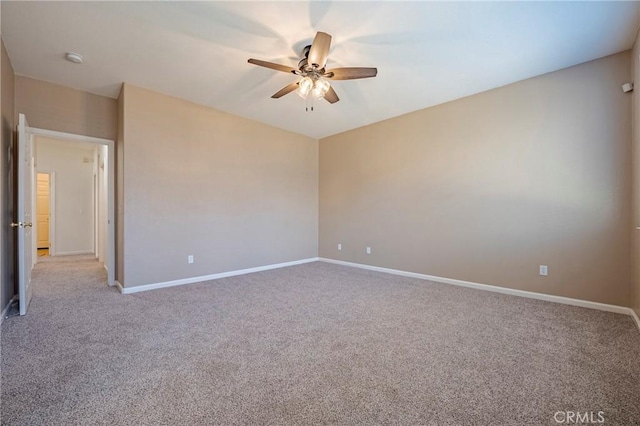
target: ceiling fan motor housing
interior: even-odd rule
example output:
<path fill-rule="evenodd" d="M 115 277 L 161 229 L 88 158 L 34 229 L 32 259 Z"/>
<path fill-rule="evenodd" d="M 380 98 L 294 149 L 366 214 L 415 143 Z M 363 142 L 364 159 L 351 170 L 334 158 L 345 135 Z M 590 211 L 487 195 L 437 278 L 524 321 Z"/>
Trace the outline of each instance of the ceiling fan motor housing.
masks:
<path fill-rule="evenodd" d="M 308 62 L 308 56 L 312 45 L 307 45 L 302 51 L 303 58 L 299 61 L 298 66 L 299 72 L 294 72 L 295 74 L 303 76 L 307 76 L 311 78 L 315 81 L 321 77 L 325 76 L 325 67 L 319 68 Z M 329 75 L 326 76 L 329 77 Z"/>

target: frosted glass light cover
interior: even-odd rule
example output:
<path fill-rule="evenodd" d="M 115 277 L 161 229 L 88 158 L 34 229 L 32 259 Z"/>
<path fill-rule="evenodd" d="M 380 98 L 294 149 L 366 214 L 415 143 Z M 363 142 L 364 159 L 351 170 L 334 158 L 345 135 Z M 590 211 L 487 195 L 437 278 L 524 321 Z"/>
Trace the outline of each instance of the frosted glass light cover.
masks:
<path fill-rule="evenodd" d="M 297 90 L 298 95 L 302 97 L 302 98 L 306 98 L 307 96 L 314 86 L 313 81 L 310 77 L 304 77 L 299 81 L 298 86 L 299 86 Z"/>
<path fill-rule="evenodd" d="M 330 87 L 330 83 L 325 79 L 318 79 L 315 83 L 312 93 L 314 97 L 318 98 L 322 98 L 326 94 Z"/>

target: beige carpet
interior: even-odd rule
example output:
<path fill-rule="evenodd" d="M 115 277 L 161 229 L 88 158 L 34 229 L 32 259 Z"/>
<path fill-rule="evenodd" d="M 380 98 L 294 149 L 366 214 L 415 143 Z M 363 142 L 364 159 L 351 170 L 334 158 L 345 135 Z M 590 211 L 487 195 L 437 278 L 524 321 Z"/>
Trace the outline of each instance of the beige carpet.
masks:
<path fill-rule="evenodd" d="M 306 424 L 555 425 L 554 414 L 560 411 L 604 413 L 605 425 L 640 425 L 640 333 L 626 316 L 473 290 L 322 263 L 315 263 L 186 286 L 124 296 L 104 285 L 105 273 L 94 260 L 66 258 L 63 262 L 51 261 L 38 264 L 34 272 L 35 292 L 28 317 L 11 317 L 2 324 L 1 420 L 3 425 L 45 425 Z"/>

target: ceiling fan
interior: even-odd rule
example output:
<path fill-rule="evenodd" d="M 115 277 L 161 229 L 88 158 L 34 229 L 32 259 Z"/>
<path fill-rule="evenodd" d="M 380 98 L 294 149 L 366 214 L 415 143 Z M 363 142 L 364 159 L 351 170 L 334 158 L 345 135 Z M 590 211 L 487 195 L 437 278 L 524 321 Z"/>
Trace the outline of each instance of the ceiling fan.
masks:
<path fill-rule="evenodd" d="M 332 104 L 340 100 L 328 80 L 345 80 L 375 77 L 377 73 L 377 68 L 352 67 L 325 69 L 328 54 L 330 49 L 331 35 L 318 31 L 312 43 L 303 49 L 302 56 L 297 69 L 288 66 L 255 59 L 248 59 L 249 63 L 275 70 L 294 74 L 303 78 L 286 86 L 274 94 L 272 98 L 276 99 L 296 90 L 299 95 L 306 100 L 310 94 L 314 98 L 323 98 Z"/>

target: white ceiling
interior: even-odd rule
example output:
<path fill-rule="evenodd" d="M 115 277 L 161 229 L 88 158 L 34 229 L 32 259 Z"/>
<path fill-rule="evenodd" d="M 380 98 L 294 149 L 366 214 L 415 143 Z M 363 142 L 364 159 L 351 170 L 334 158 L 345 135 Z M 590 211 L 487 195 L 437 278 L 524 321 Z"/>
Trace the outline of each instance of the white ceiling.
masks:
<path fill-rule="evenodd" d="M 2 35 L 16 73 L 111 97 L 117 97 L 121 81 L 130 83 L 316 138 L 326 136 L 584 62 L 631 48 L 639 22 L 639 2 L 70 2 L 1 2 Z M 305 101 L 292 93 L 276 101 L 269 97 L 296 77 L 246 63 L 252 57 L 296 67 L 301 49 L 311 41 L 317 30 L 334 36 L 327 68 L 346 66 L 377 66 L 378 78 L 332 83 L 341 100 L 333 105 L 316 100 L 314 112 L 305 112 Z M 74 65 L 62 59 L 65 51 L 80 52 L 85 58 L 84 65 Z"/>

